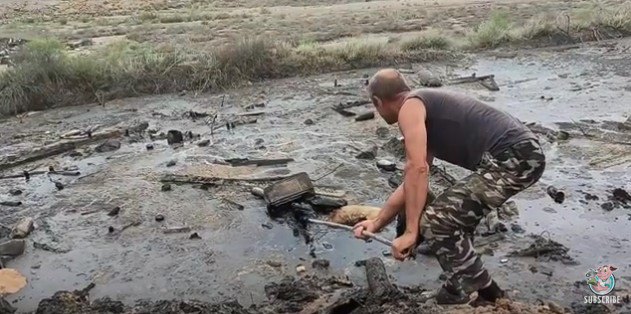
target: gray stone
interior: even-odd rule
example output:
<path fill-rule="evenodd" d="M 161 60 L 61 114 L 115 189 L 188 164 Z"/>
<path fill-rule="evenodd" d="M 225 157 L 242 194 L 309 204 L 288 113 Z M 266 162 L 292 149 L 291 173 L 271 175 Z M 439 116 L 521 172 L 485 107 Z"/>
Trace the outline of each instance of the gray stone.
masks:
<path fill-rule="evenodd" d="M 95 148 L 95 151 L 99 153 L 115 151 L 119 149 L 121 145 L 120 141 L 112 139 L 108 139 L 110 140 L 107 140 L 103 143 L 99 145 Z"/>
<path fill-rule="evenodd" d="M 4 313 L 11 314 L 16 312 L 17 310 L 16 308 L 12 307 L 10 303 L 3 298 L 0 298 L 0 313 Z"/>
<path fill-rule="evenodd" d="M 169 130 L 167 133 L 167 142 L 169 145 L 178 144 L 183 142 L 183 136 L 182 132 L 175 130 Z"/>
<path fill-rule="evenodd" d="M 210 140 L 208 139 L 204 139 L 206 140 L 202 140 L 198 142 L 197 141 L 197 145 L 200 147 L 205 147 L 209 145 L 210 144 Z"/>
<path fill-rule="evenodd" d="M 10 240 L 3 243 L 0 243 L 0 255 L 3 255 L 15 257 L 20 255 L 24 253 L 25 247 L 25 240 L 19 239 L 13 239 L 15 240 Z"/>
<path fill-rule="evenodd" d="M 34 227 L 34 220 L 30 217 L 26 217 L 22 219 L 21 219 L 12 229 L 10 237 L 14 239 L 17 239 L 24 238 L 30 234 L 33 231 Z"/>

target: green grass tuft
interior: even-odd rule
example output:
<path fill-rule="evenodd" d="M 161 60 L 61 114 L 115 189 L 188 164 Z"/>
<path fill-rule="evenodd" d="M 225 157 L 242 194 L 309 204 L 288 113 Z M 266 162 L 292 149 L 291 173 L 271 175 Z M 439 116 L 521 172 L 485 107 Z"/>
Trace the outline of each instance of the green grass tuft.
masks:
<path fill-rule="evenodd" d="M 469 48 L 495 48 L 501 44 L 511 40 L 510 32 L 513 26 L 509 21 L 507 15 L 501 12 L 494 12 L 490 19 L 482 23 L 468 35 Z"/>

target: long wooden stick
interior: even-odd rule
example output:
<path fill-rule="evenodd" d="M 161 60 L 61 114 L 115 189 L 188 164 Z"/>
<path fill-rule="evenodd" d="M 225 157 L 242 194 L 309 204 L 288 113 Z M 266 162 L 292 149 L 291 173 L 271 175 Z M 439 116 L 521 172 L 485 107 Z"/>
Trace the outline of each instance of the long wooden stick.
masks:
<path fill-rule="evenodd" d="M 308 219 L 308 223 L 309 222 L 317 224 L 324 225 L 334 228 L 343 229 L 350 231 L 354 231 L 353 227 L 352 227 L 345 225 L 332 222 L 325 221 L 313 219 Z M 362 233 L 366 236 L 373 239 L 386 245 L 391 246 L 393 245 L 392 241 L 389 240 L 375 234 L 367 231 L 363 231 Z"/>

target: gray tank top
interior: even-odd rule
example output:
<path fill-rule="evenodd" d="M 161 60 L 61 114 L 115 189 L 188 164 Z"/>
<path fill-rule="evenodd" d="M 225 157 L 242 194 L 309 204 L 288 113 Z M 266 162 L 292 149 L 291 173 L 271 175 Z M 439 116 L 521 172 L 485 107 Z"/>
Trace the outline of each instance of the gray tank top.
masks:
<path fill-rule="evenodd" d="M 514 117 L 498 109 L 492 107 L 472 97 L 450 91 L 430 89 L 413 90 L 406 99 L 416 97 L 425 103 L 428 150 L 434 157 L 470 170 L 475 170 L 485 151 L 495 156 L 518 142 L 529 139 L 536 139 L 535 135 L 524 125 Z"/>

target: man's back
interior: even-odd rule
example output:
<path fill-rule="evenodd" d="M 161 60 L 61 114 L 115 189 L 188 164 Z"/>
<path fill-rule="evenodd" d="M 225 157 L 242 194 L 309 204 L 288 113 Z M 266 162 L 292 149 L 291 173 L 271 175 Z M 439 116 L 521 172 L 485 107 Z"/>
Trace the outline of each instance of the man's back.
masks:
<path fill-rule="evenodd" d="M 494 156 L 517 142 L 527 139 L 536 139 L 535 135 L 525 126 L 515 118 L 474 98 L 461 94 L 441 89 L 421 89 L 410 92 L 408 98 L 415 97 L 420 99 L 425 105 L 428 148 L 431 154 L 435 157 L 474 171 L 481 158 L 483 153 L 488 151 Z"/>

